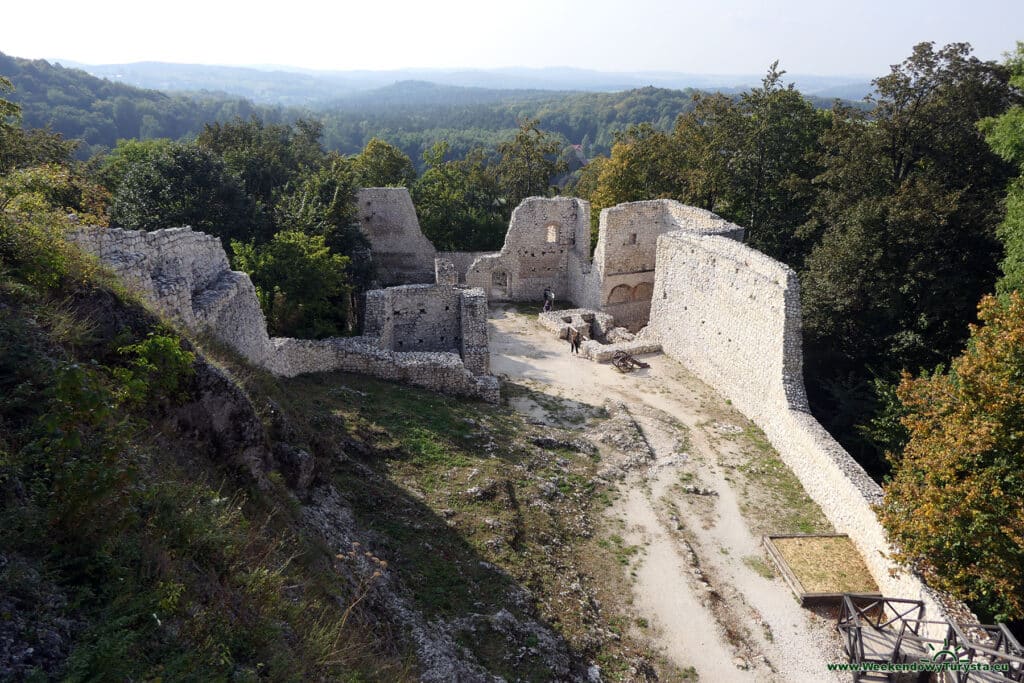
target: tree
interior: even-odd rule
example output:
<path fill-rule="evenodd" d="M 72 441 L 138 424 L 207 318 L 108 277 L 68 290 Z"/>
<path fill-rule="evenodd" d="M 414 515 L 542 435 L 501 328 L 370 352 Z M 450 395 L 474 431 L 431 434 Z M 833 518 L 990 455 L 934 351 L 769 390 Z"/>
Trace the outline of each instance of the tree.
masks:
<path fill-rule="evenodd" d="M 857 425 L 868 421 L 870 413 L 842 398 L 869 393 L 873 378 L 889 379 L 904 368 L 923 369 L 947 361 L 961 349 L 977 302 L 994 284 L 1000 247 L 995 234 L 1001 211 L 1000 202 L 1011 168 L 989 150 L 976 127 L 978 119 L 1003 113 L 1014 100 L 1006 67 L 972 57 L 967 44 L 955 44 L 936 50 L 930 42 L 916 46 L 911 57 L 874 83 L 878 94 L 870 117 L 854 109 L 836 108 L 823 139 L 822 173 L 815 182 L 820 189 L 810 223 L 821 236 L 801 273 L 808 389 L 813 408 L 832 433 L 864 462 L 879 456 L 878 448 L 864 441 Z"/>
<path fill-rule="evenodd" d="M 228 170 L 239 178 L 245 191 L 266 211 L 273 206 L 278 191 L 305 171 L 318 166 L 324 153 L 319 141 L 322 133 L 322 126 L 318 122 L 301 119 L 292 125 L 266 123 L 261 119 L 254 116 L 247 120 L 238 118 L 228 123 L 207 124 L 197 138 L 198 147 L 211 151 L 221 159 Z"/>
<path fill-rule="evenodd" d="M 742 113 L 734 100 L 721 94 L 706 95 L 694 94 L 694 110 L 678 116 L 671 140 L 678 149 L 677 189 L 675 193 L 682 201 L 715 212 L 727 213 L 729 209 L 728 198 L 733 194 L 734 174 L 748 128 L 745 124 Z"/>
<path fill-rule="evenodd" d="M 174 143 L 165 137 L 151 140 L 118 140 L 117 145 L 107 154 L 90 159 L 89 165 L 95 168 L 94 174 L 97 180 L 112 193 L 117 191 L 129 170 L 136 165 L 154 163 L 160 156 L 169 152 Z"/>
<path fill-rule="evenodd" d="M 1001 264 L 1002 276 L 997 286 L 1000 292 L 1024 290 L 1024 105 L 1016 104 L 1003 114 L 980 121 L 980 128 L 985 135 L 987 142 L 998 155 L 1018 168 L 1020 173 L 1012 182 L 1006 197 L 1006 215 L 998 230 L 999 236 L 1005 246 L 1005 258 Z M 1012 74 L 1011 85 L 1019 91 L 1024 90 L 1024 42 L 1018 42 L 1015 53 L 1007 55 L 1006 63 Z"/>
<path fill-rule="evenodd" d="M 186 225 L 220 237 L 227 243 L 232 239 L 251 239 L 256 206 L 216 156 L 193 144 L 171 143 L 152 156 L 146 155 L 127 169 L 113 197 L 110 211 L 111 225 L 123 228 L 149 230 Z"/>
<path fill-rule="evenodd" d="M 268 331 L 273 335 L 319 338 L 343 333 L 348 326 L 350 312 L 337 304 L 347 300 L 348 285 L 346 275 L 347 257 L 332 253 L 322 236 L 295 231 L 283 231 L 274 235 L 273 239 L 265 245 L 233 241 L 234 265 L 250 274 L 268 322 Z"/>
<path fill-rule="evenodd" d="M 424 233 L 440 250 L 492 250 L 500 248 L 506 230 L 510 209 L 503 197 L 493 170 L 488 165 L 482 150 L 474 150 L 461 160 L 444 160 L 449 147 L 442 141 L 423 155 L 427 168 L 414 185 L 412 192 L 419 220 Z"/>
<path fill-rule="evenodd" d="M 818 174 L 819 139 L 828 121 L 792 85 L 783 88 L 781 80 L 786 71 L 779 71 L 777 61 L 770 66 L 761 86 L 743 94 L 738 105 L 741 118 L 724 117 L 723 121 L 741 123 L 735 137 L 741 144 L 733 163 L 732 181 L 722 211 L 722 215 L 747 228 L 746 240 L 749 245 L 796 268 L 803 262 L 807 252 L 797 236 L 797 231 L 808 219 L 815 197 L 812 181 Z M 727 127 L 719 139 L 724 141 L 729 132 Z"/>
<path fill-rule="evenodd" d="M 416 178 L 416 172 L 411 160 L 401 150 L 385 141 L 372 137 L 361 153 L 353 157 L 353 168 L 357 182 L 360 187 L 368 187 L 411 186 Z"/>
<path fill-rule="evenodd" d="M 64 140 L 60 134 L 53 133 L 47 129 L 24 129 L 22 125 L 21 106 L 0 96 L 0 175 L 8 172 L 13 169 L 43 164 L 59 164 L 67 162 L 77 147 L 77 142 Z M 14 87 L 9 79 L 0 76 L 0 94 L 13 91 Z"/>
<path fill-rule="evenodd" d="M 923 573 L 929 583 L 975 605 L 987 616 L 1000 620 L 1024 619 L 1024 393 L 1024 297 L 1016 291 L 1001 300 L 987 295 L 979 306 L 980 326 L 971 325 L 968 349 L 954 361 L 948 372 L 938 372 L 915 379 L 905 373 L 897 394 L 907 412 L 902 421 L 911 436 L 904 452 L 891 454 L 894 478 L 886 487 L 880 518 L 897 549 L 896 558 Z"/>
<path fill-rule="evenodd" d="M 499 161 L 496 168 L 497 178 L 510 206 L 516 206 L 524 199 L 531 196 L 548 196 L 552 177 L 565 170 L 557 158 L 561 148 L 559 141 L 551 134 L 541 130 L 537 119 L 526 119 L 519 123 L 519 127 L 513 139 L 498 145 Z"/>
<path fill-rule="evenodd" d="M 368 288 L 373 278 L 368 242 L 359 228 L 355 202 L 357 185 L 352 161 L 335 153 L 328 154 L 321 167 L 308 171 L 296 182 L 290 184 L 283 192 L 275 208 L 275 223 L 281 230 L 302 232 L 308 235 L 322 237 L 326 246 L 333 252 L 349 259 L 347 271 L 353 294 Z M 355 301 L 351 301 L 346 305 L 355 311 Z"/>

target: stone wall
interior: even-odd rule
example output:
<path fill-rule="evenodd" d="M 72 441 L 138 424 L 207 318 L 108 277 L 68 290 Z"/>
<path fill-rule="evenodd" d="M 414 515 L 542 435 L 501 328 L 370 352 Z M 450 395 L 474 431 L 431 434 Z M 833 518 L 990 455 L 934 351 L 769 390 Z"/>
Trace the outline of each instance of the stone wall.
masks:
<path fill-rule="evenodd" d="M 265 320 L 257 299 L 255 289 L 247 275 L 231 271 L 220 239 L 185 228 L 176 228 L 147 232 L 112 229 L 83 228 L 68 233 L 68 239 L 87 252 L 94 255 L 121 278 L 128 287 L 153 304 L 160 313 L 192 330 L 216 329 L 218 337 L 254 364 L 266 367 L 269 362 L 270 349 Z"/>
<path fill-rule="evenodd" d="M 802 375 L 801 320 L 798 279 L 790 268 L 731 239 L 679 231 L 662 235 L 657 241 L 657 261 L 649 328 L 665 351 L 726 397 L 761 428 L 771 443 L 839 532 L 848 534 L 859 549 L 878 586 L 886 596 L 924 600 L 928 619 L 946 618 L 940 599 L 913 574 L 897 568 L 889 558 L 890 546 L 871 506 L 881 501 L 881 489 L 809 413 Z"/>
<path fill-rule="evenodd" d="M 460 310 L 460 290 L 449 286 L 421 285 L 406 285 L 366 292 L 365 335 L 379 337 L 382 348 L 393 351 L 431 351 L 458 352 L 461 347 Z"/>
<path fill-rule="evenodd" d="M 361 230 L 370 242 L 373 260 L 378 281 L 384 287 L 399 284 L 430 283 L 434 282 L 434 262 L 436 251 L 433 245 L 422 233 L 412 201 L 407 189 L 403 187 L 387 188 L 361 188 L 357 194 L 357 206 Z"/>
<path fill-rule="evenodd" d="M 434 390 L 497 402 L 499 397 L 497 379 L 488 375 L 485 303 L 482 292 L 446 286 L 420 286 L 417 294 L 376 290 L 367 293 L 368 301 L 376 302 L 370 328 L 377 333 L 361 337 L 308 340 L 268 337 L 265 321 L 249 276 L 231 270 L 219 239 L 184 228 L 144 232 L 86 227 L 69 233 L 68 239 L 96 257 L 164 315 L 193 332 L 209 334 L 242 354 L 248 361 L 283 377 L 309 372 L 348 371 L 411 384 Z M 408 330 L 399 327 L 399 333 L 420 334 L 429 347 L 410 354 L 394 350 L 395 330 L 383 317 L 384 303 L 396 302 L 404 310 L 419 306 L 422 300 L 438 318 L 433 324 L 425 319 Z M 448 329 L 456 341 L 448 344 L 440 339 Z"/>
<path fill-rule="evenodd" d="M 613 315 L 617 324 L 636 331 L 648 323 L 654 283 L 657 241 L 659 236 L 668 232 L 681 230 L 698 234 L 715 234 L 742 241 L 744 230 L 707 211 L 683 205 L 673 200 L 653 200 L 620 204 L 601 211 L 598 238 L 591 266 L 580 264 L 573 291 L 577 305 L 595 308 Z"/>
<path fill-rule="evenodd" d="M 500 252 L 490 252 L 478 251 L 476 252 L 437 252 L 437 258 L 443 259 L 452 263 L 456 269 L 459 284 L 467 284 L 466 277 L 467 273 L 474 262 L 478 259 L 485 256 L 495 256 Z"/>
<path fill-rule="evenodd" d="M 545 289 L 551 289 L 557 298 L 568 299 L 570 294 L 570 254 L 585 257 L 589 249 L 589 203 L 580 199 L 563 197 L 549 198 L 530 197 L 524 200 L 513 212 L 502 250 L 498 254 L 486 255 L 475 260 L 466 274 L 466 282 L 469 286 L 481 288 L 490 301 L 542 301 Z"/>

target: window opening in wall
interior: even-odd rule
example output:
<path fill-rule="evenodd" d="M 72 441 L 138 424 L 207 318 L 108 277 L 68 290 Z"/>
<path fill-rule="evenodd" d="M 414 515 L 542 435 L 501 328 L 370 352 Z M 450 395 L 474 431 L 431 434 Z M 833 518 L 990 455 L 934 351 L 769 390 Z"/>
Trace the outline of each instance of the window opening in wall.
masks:
<path fill-rule="evenodd" d="M 636 245 L 637 243 L 637 233 L 630 233 L 627 240 L 627 245 Z"/>
<path fill-rule="evenodd" d="M 547 226 L 547 243 L 556 243 L 558 240 L 558 225 L 552 224 Z"/>

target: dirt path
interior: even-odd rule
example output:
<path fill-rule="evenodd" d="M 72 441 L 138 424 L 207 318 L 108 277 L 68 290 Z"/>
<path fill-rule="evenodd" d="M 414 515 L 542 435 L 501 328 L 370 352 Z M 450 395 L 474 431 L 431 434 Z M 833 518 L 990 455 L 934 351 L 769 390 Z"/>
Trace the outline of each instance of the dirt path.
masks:
<path fill-rule="evenodd" d="M 832 624 L 800 608 L 781 578 L 770 576 L 760 545 L 760 531 L 754 533 L 742 509 L 747 497 L 735 474 L 733 461 L 743 450 L 733 437 L 744 428 L 727 422 L 743 420 L 712 390 L 684 370 L 678 363 L 660 355 L 645 358 L 652 368 L 625 375 L 612 368 L 571 355 L 567 346 L 538 325 L 534 316 L 517 313 L 513 307 L 494 306 L 490 314 L 491 371 L 544 394 L 599 408 L 609 399 L 625 403 L 652 450 L 655 464 L 629 473 L 620 487 L 624 494 L 609 511 L 609 523 L 621 527 L 624 542 L 643 548 L 641 561 L 632 568 L 634 592 L 632 609 L 649 628 L 644 631 L 679 667 L 693 667 L 704 681 L 815 681 L 844 680 L 827 672 L 825 663 L 842 659 Z M 546 412 L 535 401 L 518 399 L 512 405 L 539 418 Z"/>

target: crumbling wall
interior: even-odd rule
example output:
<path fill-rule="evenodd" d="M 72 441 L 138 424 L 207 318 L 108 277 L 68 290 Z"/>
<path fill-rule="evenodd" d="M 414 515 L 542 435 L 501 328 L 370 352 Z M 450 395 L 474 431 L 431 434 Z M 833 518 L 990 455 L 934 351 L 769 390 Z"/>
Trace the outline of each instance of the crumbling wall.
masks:
<path fill-rule="evenodd" d="M 433 245 L 423 234 L 408 190 L 402 187 L 362 188 L 357 192 L 357 206 L 361 230 L 370 242 L 373 261 L 379 283 L 383 286 L 433 282 L 436 251 Z"/>
<path fill-rule="evenodd" d="M 448 286 L 422 285 L 406 285 L 366 292 L 366 319 L 364 330 L 367 335 L 378 337 L 383 348 L 394 351 L 437 351 L 458 352 L 461 346 L 460 301 L 461 290 Z"/>
<path fill-rule="evenodd" d="M 619 204 L 601 212 L 598 237 L 592 264 L 587 273 L 581 264 L 572 293 L 577 305 L 591 307 L 614 315 L 617 324 L 635 331 L 648 323 L 654 282 L 657 240 L 660 235 L 679 230 L 702 234 L 715 234 L 741 241 L 745 230 L 705 210 L 687 206 L 673 200 L 662 199 Z"/>
<path fill-rule="evenodd" d="M 542 301 L 545 289 L 551 289 L 559 299 L 568 299 L 570 292 L 570 254 L 586 255 L 589 248 L 589 203 L 580 199 L 560 197 L 552 198 L 531 197 L 524 200 L 513 212 L 502 250 L 498 254 L 486 255 L 475 260 L 466 274 L 466 282 L 469 286 L 482 288 L 489 300 L 502 301 Z"/>
<path fill-rule="evenodd" d="M 657 264 L 649 327 L 667 352 L 731 401 L 760 427 L 787 465 L 796 474 L 806 492 L 818 503 L 837 531 L 848 534 L 858 548 L 879 587 L 886 596 L 924 600 L 929 619 L 941 618 L 944 612 L 939 599 L 918 577 L 893 565 L 885 532 L 871 507 L 881 501 L 881 489 L 811 415 L 808 408 L 802 374 L 801 319 L 798 277 L 789 267 L 737 242 L 717 235 L 702 235 L 679 231 L 662 235 L 657 242 Z"/>
<path fill-rule="evenodd" d="M 487 353 L 486 304 L 481 310 L 482 292 L 451 287 L 420 286 L 423 294 L 397 293 L 388 295 L 389 289 L 368 292 L 368 301 L 397 302 L 404 310 L 428 301 L 438 320 L 424 319 L 410 330 L 414 334 L 431 334 L 429 348 L 414 354 L 393 350 L 395 332 L 381 317 L 387 306 L 374 306 L 367 324 L 380 335 L 321 340 L 271 339 L 251 281 L 246 274 L 232 271 L 218 239 L 185 227 L 147 232 L 86 227 L 69 233 L 68 239 L 96 257 L 163 314 L 193 332 L 209 334 L 242 354 L 248 361 L 283 377 L 309 372 L 347 371 L 410 384 L 434 390 L 497 402 L 499 396 L 497 379 L 487 375 L 488 363 L 480 358 Z M 460 356 L 468 329 L 472 341 L 466 363 Z M 455 343 L 441 342 L 441 336 L 455 336 Z"/>
<path fill-rule="evenodd" d="M 265 319 L 257 299 L 255 289 L 247 275 L 231 271 L 226 255 L 218 238 L 185 227 L 146 232 L 112 229 L 83 228 L 69 232 L 67 238 L 85 251 L 96 256 L 122 279 L 129 288 L 136 291 L 155 306 L 159 312 L 193 330 L 216 329 L 219 338 L 256 365 L 268 365 L 270 350 Z"/>
<path fill-rule="evenodd" d="M 476 252 L 437 252 L 437 258 L 451 262 L 455 267 L 458 277 L 457 284 L 467 284 L 466 275 L 473 263 L 478 259 L 485 256 L 494 256 L 500 252 L 474 251 Z"/>

